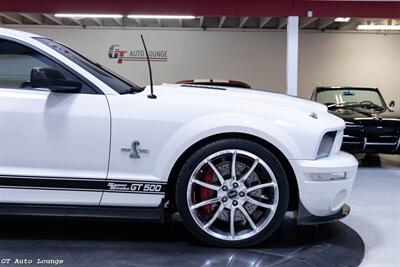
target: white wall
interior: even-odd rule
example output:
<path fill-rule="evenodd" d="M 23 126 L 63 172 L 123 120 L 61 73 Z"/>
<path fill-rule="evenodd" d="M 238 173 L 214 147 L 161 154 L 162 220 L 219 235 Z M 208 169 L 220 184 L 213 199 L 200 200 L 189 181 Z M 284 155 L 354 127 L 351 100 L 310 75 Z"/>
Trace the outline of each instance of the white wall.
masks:
<path fill-rule="evenodd" d="M 378 87 L 383 94 L 386 101 L 394 99 L 399 106 L 400 104 L 400 35 L 396 34 L 389 35 L 377 34 L 349 33 L 303 33 L 300 34 L 299 71 L 299 96 L 310 98 L 312 89 L 317 85 L 352 86 L 369 86 Z"/>
<path fill-rule="evenodd" d="M 25 30 L 53 38 L 72 47 L 76 50 L 140 85 L 148 84 L 147 62 L 126 62 L 118 65 L 115 60 L 109 59 L 107 55 L 109 47 L 114 44 L 119 44 L 121 48 L 131 50 L 142 49 L 140 34 L 144 35 L 149 50 L 156 49 L 168 51 L 168 62 L 153 62 L 152 65 L 155 83 L 168 82 L 175 82 L 179 80 L 202 78 L 235 79 L 246 82 L 255 87 L 284 92 L 285 76 L 285 60 L 286 36 L 284 32 L 275 33 L 239 32 L 193 31 L 187 31 L 177 30 L 173 31 L 159 30 L 127 30 L 67 29 L 59 30 L 52 28 L 34 28 L 22 28 Z"/>
<path fill-rule="evenodd" d="M 167 30 L 69 29 L 26 27 L 21 29 L 33 32 L 59 40 L 122 75 L 141 85 L 149 83 L 146 62 L 129 62 L 118 64 L 106 56 L 110 45 L 117 44 L 126 49 L 141 49 L 140 34 L 144 34 L 149 48 L 153 49 L 168 50 L 168 63 L 157 62 L 152 65 L 156 83 L 173 82 L 184 79 L 203 78 L 237 79 L 249 83 L 252 87 L 285 92 L 286 32 L 260 32 Z M 317 84 L 322 85 L 374 86 L 379 87 L 387 101 L 394 99 L 400 107 L 400 35 L 395 34 L 389 35 L 378 34 L 301 32 L 299 43 L 299 95 L 308 99 Z"/>

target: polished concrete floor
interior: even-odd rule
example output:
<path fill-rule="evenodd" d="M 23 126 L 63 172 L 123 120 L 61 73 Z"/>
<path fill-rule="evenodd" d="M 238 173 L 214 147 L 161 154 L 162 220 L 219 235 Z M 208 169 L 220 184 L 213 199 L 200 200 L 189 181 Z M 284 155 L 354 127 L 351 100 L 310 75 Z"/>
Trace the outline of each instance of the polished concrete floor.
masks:
<path fill-rule="evenodd" d="M 350 214 L 343 222 L 358 232 L 364 241 L 366 249 L 364 259 L 361 265 L 363 267 L 396 267 L 400 266 L 400 155 L 381 155 L 380 160 L 368 160 L 361 164 L 358 175 L 349 203 L 352 209 Z"/>

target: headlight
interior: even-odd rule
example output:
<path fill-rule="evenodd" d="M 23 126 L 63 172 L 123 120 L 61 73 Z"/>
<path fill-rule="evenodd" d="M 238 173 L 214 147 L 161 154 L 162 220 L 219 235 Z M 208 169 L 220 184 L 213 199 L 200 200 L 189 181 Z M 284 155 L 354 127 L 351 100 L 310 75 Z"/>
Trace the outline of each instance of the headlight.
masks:
<path fill-rule="evenodd" d="M 328 157 L 331 152 L 337 132 L 335 131 L 331 132 L 327 132 L 323 137 L 319 147 L 317 155 L 317 159 L 325 157 Z"/>

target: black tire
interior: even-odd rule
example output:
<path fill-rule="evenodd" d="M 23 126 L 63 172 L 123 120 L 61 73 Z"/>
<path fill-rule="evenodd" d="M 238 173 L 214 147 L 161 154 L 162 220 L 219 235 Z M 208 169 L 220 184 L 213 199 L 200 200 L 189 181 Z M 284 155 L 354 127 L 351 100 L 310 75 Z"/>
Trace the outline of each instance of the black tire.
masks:
<path fill-rule="evenodd" d="M 260 243 L 266 240 L 281 224 L 288 206 L 289 198 L 289 191 L 288 180 L 284 170 L 278 159 L 266 148 L 252 141 L 241 139 L 232 139 L 234 138 L 215 141 L 199 149 L 188 158 L 182 168 L 178 176 L 176 187 L 176 199 L 177 207 L 186 228 L 198 239 L 210 245 L 224 247 L 249 247 Z M 187 201 L 187 189 L 190 178 L 196 167 L 206 158 L 212 154 L 227 149 L 235 149 L 247 151 L 255 155 L 264 161 L 269 166 L 276 178 L 277 184 L 279 191 L 279 201 L 275 213 L 267 226 L 262 230 L 253 236 L 246 239 L 238 240 L 226 240 L 215 237 L 202 230 L 193 218 L 190 212 Z"/>

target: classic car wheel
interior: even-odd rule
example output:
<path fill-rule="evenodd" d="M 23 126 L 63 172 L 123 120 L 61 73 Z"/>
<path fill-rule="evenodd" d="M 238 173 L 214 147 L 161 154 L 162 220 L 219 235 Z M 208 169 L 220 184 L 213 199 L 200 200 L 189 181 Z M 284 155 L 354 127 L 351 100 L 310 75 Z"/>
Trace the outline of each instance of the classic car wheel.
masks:
<path fill-rule="evenodd" d="M 254 245 L 264 240 L 274 232 L 283 219 L 288 203 L 288 185 L 285 173 L 277 158 L 267 149 L 254 142 L 238 139 L 228 139 L 214 142 L 198 150 L 188 159 L 182 169 L 178 178 L 176 194 L 178 209 L 187 228 L 198 238 L 211 245 L 237 247 Z"/>

